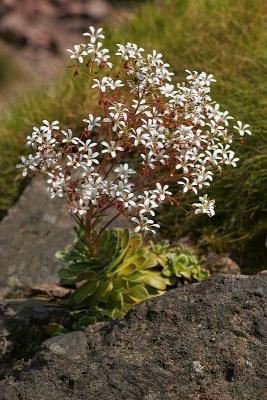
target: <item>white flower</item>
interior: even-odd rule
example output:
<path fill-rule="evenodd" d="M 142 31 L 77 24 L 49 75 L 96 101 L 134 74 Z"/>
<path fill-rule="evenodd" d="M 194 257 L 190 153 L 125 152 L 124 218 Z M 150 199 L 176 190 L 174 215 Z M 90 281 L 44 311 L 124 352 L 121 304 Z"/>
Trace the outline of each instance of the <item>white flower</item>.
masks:
<path fill-rule="evenodd" d="M 156 184 L 156 189 L 153 190 L 153 193 L 158 197 L 160 201 L 164 201 L 166 197 L 167 196 L 171 196 L 172 194 L 171 192 L 167 190 L 169 187 L 168 185 L 164 185 L 162 188 L 162 185 L 159 183 Z"/>
<path fill-rule="evenodd" d="M 69 49 L 66 50 L 71 54 L 70 57 L 71 59 L 75 59 L 79 61 L 81 63 L 83 63 L 85 55 L 86 57 L 87 55 L 87 53 L 86 48 L 84 44 L 80 44 L 82 45 L 74 45 L 74 46 L 73 50 Z"/>
<path fill-rule="evenodd" d="M 213 177 L 213 173 L 205 168 L 205 166 L 201 166 L 199 170 L 193 174 L 195 177 L 194 182 L 201 190 L 203 187 L 204 186 L 210 186 L 210 182 L 208 182 L 213 180 L 212 175 Z"/>
<path fill-rule="evenodd" d="M 128 131 L 130 132 L 130 136 L 133 140 L 133 142 L 134 146 L 138 146 L 141 143 L 145 145 L 146 144 L 148 139 L 149 139 L 149 135 L 148 133 L 144 133 L 144 129 L 142 127 L 138 127 L 136 130 L 133 128 L 132 128 Z"/>
<path fill-rule="evenodd" d="M 96 83 L 92 85 L 92 88 L 99 88 L 100 91 L 104 93 L 108 89 L 115 90 L 116 88 L 124 86 L 121 80 L 117 80 L 115 81 L 110 77 L 103 77 L 101 80 L 97 79 L 93 79 L 94 83 L 95 81 Z"/>
<path fill-rule="evenodd" d="M 130 193 L 134 185 L 133 184 L 129 184 L 127 181 L 123 180 L 123 181 L 120 180 L 116 183 L 112 183 L 109 189 L 109 193 L 113 199 L 114 198 L 118 197 L 117 198 L 121 197 L 123 193 Z"/>
<path fill-rule="evenodd" d="M 142 164 L 145 165 L 152 169 L 156 168 L 155 167 L 154 163 L 155 164 L 157 160 L 156 159 L 153 152 L 151 151 L 150 151 L 146 154 L 142 154 L 141 152 L 141 158 L 143 158 Z"/>
<path fill-rule="evenodd" d="M 119 178 L 123 179 L 123 180 L 128 178 L 131 174 L 135 174 L 136 172 L 132 169 L 128 167 L 130 166 L 126 163 L 124 164 L 120 164 L 116 169 L 115 167 L 114 172 L 116 172 L 118 174 Z"/>
<path fill-rule="evenodd" d="M 86 214 L 89 208 L 88 209 L 88 204 L 85 204 L 87 203 L 82 200 L 84 199 L 79 199 L 78 201 L 74 199 L 70 205 L 70 212 L 75 215 L 76 214 L 77 214 L 82 217 L 82 216 Z"/>
<path fill-rule="evenodd" d="M 155 231 L 159 226 L 152 219 L 161 202 L 171 200 L 172 193 L 166 183 L 177 181 L 177 196 L 182 200 L 181 194 L 191 191 L 195 193 L 211 184 L 215 171 L 221 171 L 227 164 L 235 167 L 238 160 L 232 148 L 232 143 L 236 135 L 229 128 L 231 117 L 228 112 L 220 109 L 220 105 L 211 99 L 211 85 L 215 80 L 212 74 L 194 71 L 187 71 L 188 75 L 185 82 L 174 84 L 170 70 L 170 65 L 164 62 L 162 54 L 154 50 L 150 55 L 133 43 L 118 44 L 117 54 L 120 58 L 117 71 L 103 76 L 103 68 L 111 66 L 109 50 L 104 48 L 101 41 L 104 37 L 102 30 L 91 27 L 84 36 L 90 37 L 88 43 L 76 45 L 69 51 L 76 64 L 89 60 L 85 68 L 80 69 L 81 74 L 86 71 L 93 81 L 92 87 L 97 89 L 96 94 L 100 113 L 97 117 L 90 113 L 87 119 L 83 119 L 87 126 L 80 135 L 73 137 L 71 129 L 60 131 L 58 121 L 49 122 L 45 119 L 40 129 L 34 128 L 32 134 L 28 135 L 26 141 L 34 150 L 34 155 L 30 154 L 28 158 L 22 157 L 19 167 L 25 177 L 29 171 L 46 176 L 51 197 L 67 194 L 66 201 L 72 213 L 79 215 L 84 222 L 89 216 L 89 210 L 93 212 L 92 222 L 100 220 L 109 208 L 113 207 L 126 216 L 135 224 L 135 232 Z M 193 206 L 196 214 L 205 213 L 210 216 L 214 215 L 215 202 L 204 195 Z M 249 126 L 238 121 L 234 127 L 240 135 L 251 134 Z M 117 90 L 125 86 L 122 91 Z"/>
<path fill-rule="evenodd" d="M 108 122 L 122 120 L 127 121 L 128 117 L 128 113 L 129 111 L 127 107 L 125 107 L 125 104 L 121 103 L 114 103 L 113 105 L 108 108 L 110 109 L 108 110 L 113 111 L 109 113 L 110 118 L 108 118 L 104 121 Z"/>
<path fill-rule="evenodd" d="M 61 132 L 64 137 L 62 141 L 62 143 L 67 143 L 71 142 L 72 138 L 72 131 L 73 130 L 69 129 L 66 131 L 61 131 Z"/>
<path fill-rule="evenodd" d="M 174 87 L 175 86 L 167 83 L 163 86 L 162 86 L 159 88 L 161 93 L 167 97 L 169 97 L 175 93 L 173 93 Z"/>
<path fill-rule="evenodd" d="M 199 73 L 196 71 L 191 72 L 190 70 L 186 70 L 186 71 L 188 74 L 186 78 L 189 82 L 190 81 L 196 82 L 197 85 L 203 86 L 207 86 L 209 87 L 212 82 L 216 82 L 212 74 L 208 74 L 204 72 Z"/>
<path fill-rule="evenodd" d="M 88 119 L 83 119 L 83 122 L 86 122 L 88 125 L 87 129 L 89 130 L 87 131 L 91 131 L 96 127 L 100 127 L 101 125 L 100 120 L 101 122 L 101 117 L 99 117 L 93 118 L 95 117 L 91 114 L 89 114 L 88 117 Z"/>
<path fill-rule="evenodd" d="M 97 46 L 99 47 L 95 50 L 95 54 L 93 60 L 95 62 L 101 67 L 108 66 L 111 70 L 112 66 L 112 62 L 108 61 L 110 59 L 109 50 L 107 49 L 103 49 L 99 48 L 103 45 L 100 43 L 97 44 L 101 46 Z"/>
<path fill-rule="evenodd" d="M 89 32 L 87 32 L 83 33 L 83 37 L 84 36 L 90 37 L 90 42 L 93 44 L 95 44 L 98 38 L 99 39 L 103 39 L 106 37 L 101 33 L 103 30 L 103 28 L 96 29 L 92 26 L 89 27 Z"/>
<path fill-rule="evenodd" d="M 59 121 L 54 121 L 51 123 L 50 124 L 48 120 L 44 120 L 42 121 L 44 125 L 40 126 L 42 127 L 40 128 L 44 135 L 44 136 L 48 137 L 51 136 L 52 132 L 58 130 L 59 130 Z"/>
<path fill-rule="evenodd" d="M 227 111 L 223 112 L 221 112 L 221 117 L 220 121 L 223 123 L 224 123 L 225 126 L 228 126 L 229 124 L 229 122 L 228 121 L 233 119 L 233 117 L 229 115 L 229 112 Z"/>
<path fill-rule="evenodd" d="M 116 142 L 114 141 L 109 142 L 111 143 L 103 142 L 102 141 L 102 145 L 107 148 L 103 150 L 102 149 L 102 153 L 109 153 L 113 159 L 114 157 L 115 159 L 117 151 L 121 152 L 124 151 L 124 148 L 120 146 L 116 146 Z"/>
<path fill-rule="evenodd" d="M 133 208 L 136 208 L 135 196 L 134 193 L 130 193 L 125 191 L 123 192 L 122 192 L 120 197 L 118 197 L 118 201 L 119 201 L 124 204 L 123 205 L 127 211 L 131 212 Z"/>
<path fill-rule="evenodd" d="M 134 98 L 132 102 L 133 102 L 132 106 L 136 113 L 138 111 L 140 113 L 147 109 L 149 107 L 146 103 L 146 100 L 141 98 L 142 99 L 137 100 L 135 99 Z"/>
<path fill-rule="evenodd" d="M 199 79 L 203 81 L 204 82 L 206 86 L 211 86 L 209 85 L 213 82 L 216 82 L 216 80 L 215 80 L 213 75 L 211 74 L 207 74 L 204 72 L 203 72 L 199 75 Z"/>
<path fill-rule="evenodd" d="M 145 214 L 146 213 L 150 213 L 153 217 L 155 214 L 155 213 L 153 209 L 158 207 L 158 205 L 155 201 L 156 197 L 154 193 L 150 194 L 148 191 L 144 191 L 144 195 L 139 195 L 138 198 L 144 202 L 142 202 L 138 203 L 139 209 L 140 207 L 139 215 Z"/>
<path fill-rule="evenodd" d="M 215 165 L 218 165 L 219 161 L 221 161 L 222 157 L 218 154 L 221 154 L 217 151 L 216 150 L 212 153 L 211 151 L 207 150 L 206 150 L 205 154 L 206 156 L 204 161 L 206 162 L 210 162 Z"/>
<path fill-rule="evenodd" d="M 52 198 L 56 197 L 54 196 L 63 197 L 66 184 L 69 179 L 70 181 L 70 177 L 65 177 L 62 171 L 57 170 L 52 173 L 48 171 L 49 180 L 48 178 L 47 183 L 50 187 L 48 189 L 50 193 L 51 198 Z"/>
<path fill-rule="evenodd" d="M 16 165 L 16 168 L 22 168 L 22 175 L 25 177 L 27 174 L 29 169 L 33 171 L 37 170 L 36 169 L 36 165 L 37 163 L 35 158 L 30 154 L 28 159 L 27 159 L 23 156 L 21 156 L 21 163 Z"/>
<path fill-rule="evenodd" d="M 83 141 L 78 137 L 74 137 L 71 139 L 71 143 L 75 144 L 76 145 L 83 144 Z"/>
<path fill-rule="evenodd" d="M 235 153 L 233 151 L 229 151 L 228 153 L 224 155 L 224 164 L 226 165 L 230 165 L 234 167 L 235 167 L 238 165 L 236 164 L 239 160 L 239 158 L 235 157 Z"/>
<path fill-rule="evenodd" d="M 184 186 L 183 191 L 185 193 L 189 191 L 190 190 L 192 190 L 196 195 L 197 193 L 197 188 L 195 186 L 198 184 L 195 182 L 190 182 L 188 178 L 187 177 L 183 177 L 184 181 L 180 181 L 176 182 L 180 185 L 183 185 Z"/>
<path fill-rule="evenodd" d="M 25 157 L 23 156 L 21 156 L 21 163 L 16 165 L 16 168 L 23 168 L 22 173 L 23 176 L 26 176 L 28 171 L 28 163 Z"/>
<path fill-rule="evenodd" d="M 118 50 L 116 53 L 116 55 L 120 55 L 124 61 L 127 61 L 131 59 L 139 59 L 142 57 L 141 53 L 145 51 L 144 50 L 143 48 L 138 48 L 138 46 L 136 44 L 127 42 L 126 46 L 121 44 L 117 44 Z"/>
<path fill-rule="evenodd" d="M 199 197 L 199 203 L 193 203 L 193 207 L 196 207 L 195 214 L 206 214 L 211 217 L 215 215 L 214 206 L 215 208 L 215 200 L 209 200 L 207 195 L 206 193 L 203 197 Z"/>
<path fill-rule="evenodd" d="M 80 140 L 80 142 L 81 146 L 78 149 L 79 152 L 85 152 L 94 147 L 97 146 L 97 143 L 91 141 L 93 140 L 89 139 L 84 142 Z"/>
<path fill-rule="evenodd" d="M 134 230 L 135 234 L 136 233 L 143 231 L 145 232 L 148 231 L 153 232 L 151 233 L 156 234 L 156 230 L 152 228 L 158 228 L 160 227 L 158 223 L 157 225 L 153 220 L 146 217 L 141 214 L 139 217 L 140 218 L 134 217 L 132 217 L 131 220 L 133 223 L 137 225 Z"/>
<path fill-rule="evenodd" d="M 32 134 L 27 136 L 27 140 L 26 145 L 27 147 L 31 146 L 34 148 L 39 145 L 42 144 L 43 140 L 43 138 L 42 133 L 41 133 L 39 128 L 35 127 L 34 126 Z"/>
<path fill-rule="evenodd" d="M 90 167 L 94 164 L 99 164 L 99 160 L 96 158 L 100 155 L 99 154 L 98 152 L 93 152 L 91 148 L 87 148 L 87 154 L 85 154 L 84 153 L 83 158 L 86 162 L 86 167 Z M 84 166 L 84 164 L 81 165 Z"/>
<path fill-rule="evenodd" d="M 82 185 L 82 199 L 85 205 L 91 203 L 96 206 L 97 206 L 102 193 L 105 188 L 106 184 L 106 181 L 97 173 L 91 173 L 86 176 L 85 175 L 86 181 Z"/>
<path fill-rule="evenodd" d="M 71 155 L 67 155 L 67 160 L 66 166 L 76 169 L 80 167 L 81 167 L 81 162 L 84 156 L 78 153 L 77 154 Z"/>
<path fill-rule="evenodd" d="M 246 134 L 251 135 L 251 131 L 247 128 L 251 127 L 247 124 L 245 124 L 243 125 L 241 121 L 237 121 L 237 125 L 234 126 L 235 129 L 239 131 L 238 132 L 240 136 L 244 136 Z"/>
<path fill-rule="evenodd" d="M 156 53 L 158 52 L 154 49 L 152 52 L 152 54 L 148 54 L 148 58 L 150 65 L 155 66 L 161 65 L 163 63 L 162 58 L 162 54 L 160 53 Z"/>

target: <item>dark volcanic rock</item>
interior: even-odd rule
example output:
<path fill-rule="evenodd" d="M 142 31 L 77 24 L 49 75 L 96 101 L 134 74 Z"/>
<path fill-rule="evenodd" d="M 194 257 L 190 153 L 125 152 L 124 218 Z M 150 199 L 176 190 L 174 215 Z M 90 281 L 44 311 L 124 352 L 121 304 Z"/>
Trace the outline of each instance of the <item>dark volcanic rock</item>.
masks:
<path fill-rule="evenodd" d="M 91 400 L 95 399 L 108 400 L 259 400 L 264 398 L 265 373 L 264 368 L 266 329 L 265 300 L 267 276 L 261 275 L 251 277 L 218 275 L 212 279 L 202 283 L 181 287 L 151 301 L 144 302 L 128 313 L 125 318 L 110 323 L 93 325 L 84 332 L 75 332 L 46 341 L 31 363 L 25 366 L 13 376 L 7 378 L 0 383 L 0 392 L 3 400 Z"/>
<path fill-rule="evenodd" d="M 0 301 L 0 377 L 3 377 L 6 372 L 11 370 L 13 365 L 16 365 L 18 359 L 27 359 L 33 356 L 44 340 L 48 338 L 47 328 L 48 324 L 53 323 L 63 324 L 67 328 L 71 328 L 73 321 L 70 315 L 68 308 L 54 302 L 50 302 L 46 300 L 38 299 L 9 299 Z"/>

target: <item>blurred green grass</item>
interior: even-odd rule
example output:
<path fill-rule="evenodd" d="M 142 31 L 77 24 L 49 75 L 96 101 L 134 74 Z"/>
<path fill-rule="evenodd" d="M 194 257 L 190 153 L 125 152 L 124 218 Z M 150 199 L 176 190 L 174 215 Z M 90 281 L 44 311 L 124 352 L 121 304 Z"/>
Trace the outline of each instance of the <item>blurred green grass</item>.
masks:
<path fill-rule="evenodd" d="M 21 72 L 19 68 L 14 61 L 11 54 L 5 50 L 4 51 L 1 47 L 0 50 L 0 94 L 4 86 L 12 83 L 12 81 L 19 79 L 21 76 Z"/>
<path fill-rule="evenodd" d="M 267 174 L 266 169 L 267 147 L 267 102 L 266 98 L 267 88 L 267 2 L 260 0 L 157 0 L 138 6 L 136 15 L 118 27 L 107 28 L 107 47 L 119 42 L 133 41 L 150 50 L 154 48 L 162 52 L 175 71 L 179 80 L 185 79 L 184 69 L 204 70 L 215 75 L 217 82 L 213 89 L 213 97 L 236 118 L 251 125 L 253 136 L 247 140 L 246 144 L 237 146 L 237 151 L 241 161 L 238 168 L 221 177 L 217 177 L 211 193 L 217 199 L 217 216 L 212 220 L 196 219 L 185 222 L 179 214 L 166 210 L 162 220 L 163 228 L 168 235 L 192 231 L 201 233 L 203 243 L 217 250 L 223 251 L 234 250 L 241 256 L 246 252 L 246 246 L 254 241 L 263 244 L 267 223 Z M 3 214 L 17 198 L 25 182 L 19 178 L 14 167 L 20 154 L 24 152 L 25 137 L 33 125 L 38 125 L 43 118 L 60 120 L 65 125 L 74 129 L 79 128 L 81 119 L 93 109 L 92 94 L 86 83 L 78 78 L 73 79 L 69 70 L 63 77 L 47 87 L 29 93 L 17 101 L 14 107 L 0 120 L 0 208 Z"/>

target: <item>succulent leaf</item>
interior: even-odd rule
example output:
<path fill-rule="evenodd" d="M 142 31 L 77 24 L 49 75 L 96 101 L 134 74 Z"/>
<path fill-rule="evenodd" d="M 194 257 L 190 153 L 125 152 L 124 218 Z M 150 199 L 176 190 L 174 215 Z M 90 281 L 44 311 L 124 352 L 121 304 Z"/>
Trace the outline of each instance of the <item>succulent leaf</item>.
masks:
<path fill-rule="evenodd" d="M 198 261 L 189 250 L 179 246 L 171 248 L 167 241 L 156 244 L 150 241 L 149 245 L 144 243 L 140 234 L 130 234 L 127 229 L 117 229 L 105 230 L 98 241 L 93 253 L 86 241 L 84 231 L 76 229 L 77 236 L 72 246 L 68 246 L 65 250 L 57 253 L 58 259 L 68 264 L 68 268 L 62 268 L 58 273 L 63 284 L 74 284 L 78 286 L 69 298 L 69 303 L 75 309 L 74 316 L 79 320 L 74 327 L 78 329 L 94 322 L 123 316 L 132 307 L 142 301 L 161 295 L 170 287 L 175 287 L 181 278 L 189 280 L 200 281 L 208 277 L 208 272 L 199 266 Z"/>
<path fill-rule="evenodd" d="M 99 281 L 94 281 L 88 281 L 83 284 L 83 285 L 76 289 L 74 293 L 71 295 L 70 300 L 70 304 L 72 304 L 73 305 L 82 303 L 85 299 L 93 294 L 96 290 L 99 284 Z"/>

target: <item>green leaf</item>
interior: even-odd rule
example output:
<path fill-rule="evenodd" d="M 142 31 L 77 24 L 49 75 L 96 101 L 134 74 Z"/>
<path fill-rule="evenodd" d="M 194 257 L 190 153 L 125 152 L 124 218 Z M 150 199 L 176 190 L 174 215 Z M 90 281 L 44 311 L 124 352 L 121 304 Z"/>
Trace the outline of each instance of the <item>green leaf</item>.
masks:
<path fill-rule="evenodd" d="M 129 241 L 130 236 L 129 234 L 129 230 L 127 229 L 119 229 L 118 228 L 117 233 L 120 239 L 120 245 L 122 249 L 124 249 L 126 248 Z"/>
<path fill-rule="evenodd" d="M 62 268 L 58 273 L 61 283 L 66 284 L 72 284 L 78 281 L 78 278 L 80 274 L 79 269 L 78 271 L 70 269 L 64 268 Z"/>
<path fill-rule="evenodd" d="M 85 315 L 81 317 L 80 317 L 78 321 L 73 325 L 73 330 L 82 330 L 89 325 L 94 324 L 98 321 L 98 318 L 96 316 L 90 315 Z"/>
<path fill-rule="evenodd" d="M 160 276 L 160 275 L 158 272 L 154 271 L 144 271 L 141 275 L 140 273 L 140 277 L 134 279 L 135 282 L 138 283 L 143 283 L 154 288 L 161 290 L 166 290 L 166 282 L 164 277 Z"/>
<path fill-rule="evenodd" d="M 173 267 L 172 265 L 175 275 L 178 276 L 182 275 L 183 273 L 187 274 L 188 273 L 188 269 L 184 265 L 177 262 L 178 263 L 173 264 Z M 190 276 L 190 271 L 189 274 Z"/>
<path fill-rule="evenodd" d="M 68 267 L 60 270 L 59 275 L 62 282 L 70 284 L 82 283 L 69 298 L 70 304 L 76 310 L 75 315 L 81 321 L 74 326 L 81 327 L 94 322 L 122 316 L 135 304 L 146 299 L 161 295 L 170 287 L 177 284 L 179 278 L 183 276 L 189 281 L 206 279 L 208 273 L 200 268 L 196 259 L 189 250 L 179 246 L 171 248 L 167 242 L 159 245 L 150 243 L 150 245 L 144 244 L 140 234 L 130 234 L 127 229 L 113 229 L 104 231 L 97 242 L 96 249 L 93 255 L 86 242 L 86 236 L 82 230 L 77 230 L 77 237 L 72 246 L 66 247 L 64 251 L 57 253 L 60 260 L 68 263 Z"/>
<path fill-rule="evenodd" d="M 170 276 L 172 277 L 165 278 L 166 285 L 171 286 L 175 285 L 176 283 L 177 285 L 177 278 L 174 276 Z"/>
<path fill-rule="evenodd" d="M 168 266 L 164 267 L 162 271 L 163 275 L 166 275 L 164 276 L 169 277 L 173 275 L 174 274 L 173 267 L 170 265 L 166 265 Z"/>
<path fill-rule="evenodd" d="M 165 267 L 167 263 L 168 259 L 168 256 L 165 254 L 161 255 L 160 254 L 157 258 L 157 262 L 163 267 Z"/>
<path fill-rule="evenodd" d="M 113 282 L 109 280 L 106 281 L 102 282 L 101 282 L 98 287 L 97 291 L 95 295 L 102 301 L 107 301 L 110 294 L 113 288 Z"/>
<path fill-rule="evenodd" d="M 199 268 L 194 274 L 193 276 L 194 278 L 195 279 L 200 282 L 201 281 L 205 280 L 205 279 L 209 278 L 210 274 L 209 271 L 203 268 Z"/>
<path fill-rule="evenodd" d="M 97 278 L 97 273 L 94 271 L 90 270 L 88 271 L 84 271 L 80 273 L 78 277 L 78 281 L 88 280 L 93 281 L 91 280 L 96 280 Z"/>
<path fill-rule="evenodd" d="M 50 323 L 49 325 L 48 323 L 47 329 L 46 327 L 47 333 L 50 337 L 57 336 L 68 333 L 69 332 L 63 325 L 56 323 Z"/>
<path fill-rule="evenodd" d="M 185 266 L 185 267 L 188 266 L 189 262 L 189 259 L 187 255 L 183 254 L 182 254 L 178 256 L 176 260 L 176 262 Z"/>
<path fill-rule="evenodd" d="M 123 308 L 124 303 L 123 296 L 122 292 L 119 290 L 115 290 L 111 292 L 110 297 L 109 305 L 108 306 L 116 310 L 117 309 L 122 310 Z"/>
<path fill-rule="evenodd" d="M 124 264 L 122 263 L 118 268 L 118 276 L 126 276 L 131 274 L 137 270 L 137 268 L 135 264 L 134 263 Z"/>
<path fill-rule="evenodd" d="M 139 302 L 148 298 L 149 296 L 147 289 L 143 286 L 141 285 L 137 285 L 130 288 L 129 289 L 127 293 L 128 296 L 134 300 L 134 301 Z"/>
<path fill-rule="evenodd" d="M 71 295 L 69 300 L 71 305 L 76 305 L 82 303 L 85 299 L 93 294 L 96 290 L 99 284 L 99 281 L 87 281 L 87 282 L 82 285 L 82 286 L 75 290 L 73 294 Z"/>

